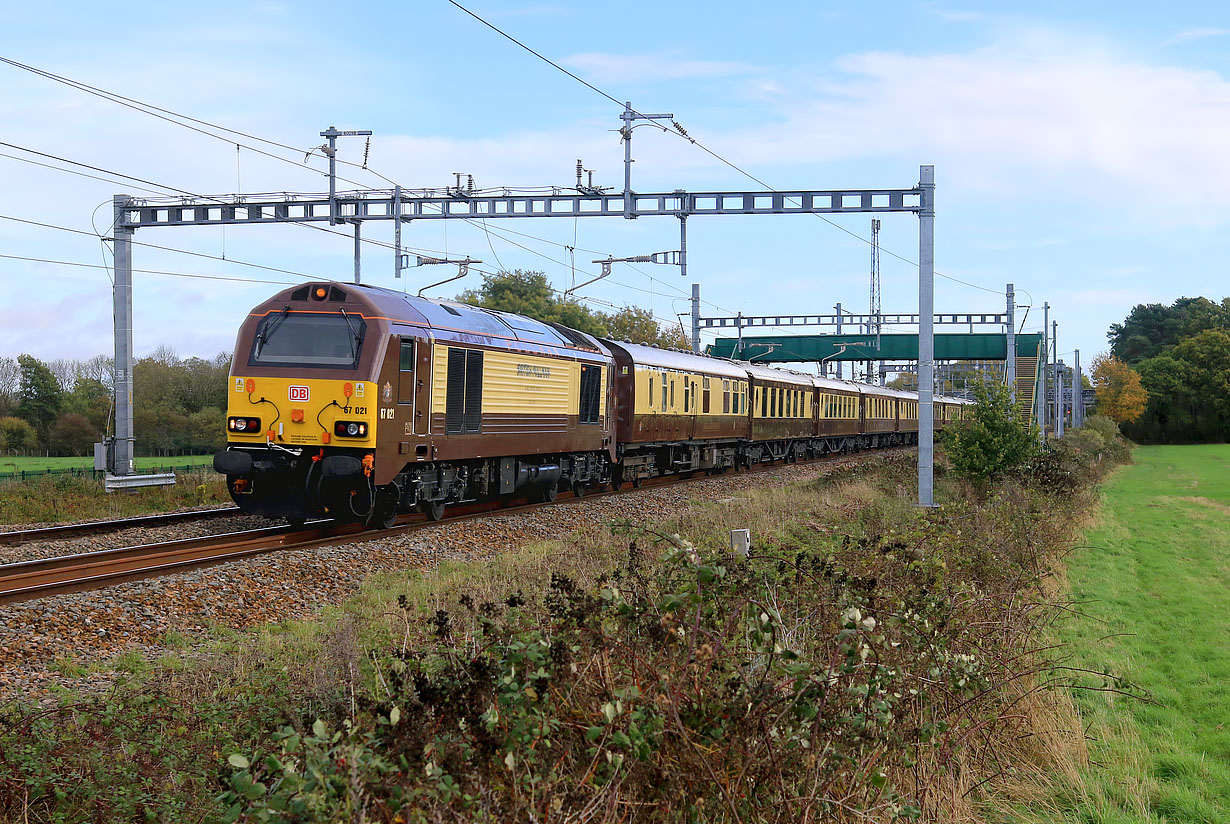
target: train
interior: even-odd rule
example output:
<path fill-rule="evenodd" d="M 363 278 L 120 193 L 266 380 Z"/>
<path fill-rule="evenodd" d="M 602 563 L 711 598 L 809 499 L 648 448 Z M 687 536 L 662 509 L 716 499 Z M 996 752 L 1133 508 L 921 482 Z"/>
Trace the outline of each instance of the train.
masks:
<path fill-rule="evenodd" d="M 599 487 L 640 486 L 646 479 L 668 475 L 717 474 L 771 462 L 793 462 L 826 454 L 917 443 L 919 401 L 915 393 L 594 336 L 562 325 L 447 300 L 431 299 L 372 285 L 319 281 L 286 289 L 252 309 L 240 326 L 229 376 L 225 450 L 214 455 L 213 468 L 225 476 L 231 497 L 243 511 L 296 524 L 318 516 L 359 522 L 386 529 L 404 512 L 419 511 L 438 521 L 449 505 L 482 500 L 553 500 L 562 490 L 580 496 Z M 968 415 L 970 401 L 936 396 L 934 420 L 938 430 Z"/>

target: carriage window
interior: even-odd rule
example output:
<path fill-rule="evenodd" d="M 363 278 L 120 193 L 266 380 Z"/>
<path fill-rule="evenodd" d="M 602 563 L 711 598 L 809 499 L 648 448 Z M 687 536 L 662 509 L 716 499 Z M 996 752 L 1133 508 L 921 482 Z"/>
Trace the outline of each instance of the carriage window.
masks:
<path fill-rule="evenodd" d="M 668 410 L 668 403 L 667 405 L 668 395 L 667 377 L 666 373 L 661 373 L 661 379 L 662 383 L 661 390 L 661 399 L 662 409 L 664 412 Z"/>
<path fill-rule="evenodd" d="M 648 398 L 648 405 L 649 409 L 653 409 L 654 401 L 654 380 L 651 376 L 649 379 Z"/>

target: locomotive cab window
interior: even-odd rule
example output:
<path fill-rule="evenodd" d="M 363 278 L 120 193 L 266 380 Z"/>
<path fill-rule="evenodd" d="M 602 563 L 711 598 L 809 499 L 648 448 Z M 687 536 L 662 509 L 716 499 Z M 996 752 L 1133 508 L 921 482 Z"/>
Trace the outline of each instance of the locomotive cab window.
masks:
<path fill-rule="evenodd" d="M 285 310 L 268 314 L 258 323 L 248 364 L 252 366 L 283 366 L 352 369 L 356 367 L 361 351 L 367 323 L 357 314 L 341 312 L 337 314 L 292 312 Z"/>

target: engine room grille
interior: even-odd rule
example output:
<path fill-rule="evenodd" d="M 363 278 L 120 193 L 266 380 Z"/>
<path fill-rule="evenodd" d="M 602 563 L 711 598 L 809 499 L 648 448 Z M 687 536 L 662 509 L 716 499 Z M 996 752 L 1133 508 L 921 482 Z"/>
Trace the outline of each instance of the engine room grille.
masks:
<path fill-rule="evenodd" d="M 481 402 L 483 367 L 483 352 L 458 348 L 449 348 L 448 353 L 445 419 L 445 434 L 478 434 L 481 430 Z"/>
<path fill-rule="evenodd" d="M 601 367 L 595 365 L 581 364 L 580 387 L 579 422 L 583 424 L 595 424 L 599 423 L 601 408 Z"/>

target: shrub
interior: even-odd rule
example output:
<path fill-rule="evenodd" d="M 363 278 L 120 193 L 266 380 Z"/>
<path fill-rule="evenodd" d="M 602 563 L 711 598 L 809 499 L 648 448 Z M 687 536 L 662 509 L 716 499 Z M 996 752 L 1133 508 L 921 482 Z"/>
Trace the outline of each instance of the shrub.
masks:
<path fill-rule="evenodd" d="M 1025 464 L 1037 453 L 1039 436 L 1036 427 L 1024 427 L 1017 416 L 1007 386 L 996 381 L 987 381 L 974 386 L 974 396 L 977 403 L 971 418 L 956 423 L 944 431 L 942 442 L 954 472 L 983 487 L 990 481 L 1008 471 Z"/>

